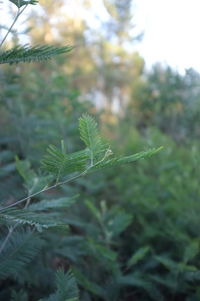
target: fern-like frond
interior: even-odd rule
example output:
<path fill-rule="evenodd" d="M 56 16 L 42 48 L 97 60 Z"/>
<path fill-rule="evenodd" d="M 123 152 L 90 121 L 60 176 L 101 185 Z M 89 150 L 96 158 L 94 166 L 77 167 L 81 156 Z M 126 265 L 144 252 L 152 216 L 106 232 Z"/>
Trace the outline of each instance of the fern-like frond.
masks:
<path fill-rule="evenodd" d="M 64 300 L 68 301 L 73 300 L 78 300 L 79 291 L 74 277 L 71 271 L 69 271 L 66 275 L 62 269 L 58 271 L 56 275 L 56 280 L 58 292 L 60 300 Z"/>
<path fill-rule="evenodd" d="M 32 261 L 39 252 L 42 246 L 43 246 L 43 242 L 35 233 L 27 231 L 28 232 L 21 232 L 15 231 L 11 236 L 4 249 L 0 256 L 0 279 L 2 280 L 12 276 L 16 277 L 19 276 L 20 278 L 20 273 L 26 266 L 28 264 Z"/>
<path fill-rule="evenodd" d="M 155 154 L 160 151 L 163 147 L 159 147 L 158 149 L 154 148 L 147 151 L 143 151 L 129 156 L 119 157 L 118 157 L 100 162 L 93 166 L 90 170 L 91 171 L 95 171 L 104 168 L 116 166 L 134 162 L 138 160 L 146 158 L 151 156 Z"/>
<path fill-rule="evenodd" d="M 78 301 L 79 299 L 79 294 L 78 287 L 76 283 L 76 281 L 71 271 L 68 271 L 68 273 L 66 275 L 62 269 L 61 269 L 57 271 L 56 276 L 56 281 L 57 291 L 53 294 L 47 298 L 40 301 Z"/>
<path fill-rule="evenodd" d="M 29 205 L 29 210 L 34 211 L 42 211 L 57 210 L 66 208 L 74 204 L 77 200 L 77 196 L 69 198 L 65 197 L 53 200 L 43 200 L 39 202 Z"/>
<path fill-rule="evenodd" d="M 27 160 L 19 160 L 17 157 L 16 159 L 16 168 L 20 175 L 23 179 L 25 183 L 24 185 L 29 193 L 29 194 L 33 194 L 33 193 L 41 190 L 48 186 L 48 185 L 52 180 L 52 178 L 49 174 L 48 176 L 44 175 L 37 175 L 35 171 L 31 168 L 31 165 L 29 161 Z"/>
<path fill-rule="evenodd" d="M 39 2 L 36 0 L 8 0 L 14 4 L 19 8 L 25 5 L 32 4 L 30 5 L 35 5 Z"/>
<path fill-rule="evenodd" d="M 88 152 L 87 150 L 76 152 L 71 154 L 67 154 L 53 145 L 50 145 L 47 150 L 48 154 L 49 155 L 46 155 L 42 161 L 42 167 L 47 171 L 55 175 L 55 176 L 57 180 L 61 177 L 74 172 L 78 171 L 82 171 L 86 169 L 87 162 L 89 157 Z"/>
<path fill-rule="evenodd" d="M 7 63 L 12 64 L 22 62 L 26 62 L 43 61 L 51 58 L 51 57 L 71 51 L 73 47 L 69 46 L 64 46 L 62 47 L 47 45 L 31 46 L 26 45 L 22 46 L 15 46 L 15 47 L 11 49 L 6 51 L 0 52 L 0 64 L 4 64 Z"/>
<path fill-rule="evenodd" d="M 105 154 L 108 148 L 108 147 L 105 143 L 100 135 L 96 121 L 89 115 L 88 114 L 84 114 L 79 120 L 79 125 L 80 137 L 83 142 L 84 142 L 90 153 L 91 165 L 92 165 L 96 162 L 102 159 L 102 158 Z"/>
<path fill-rule="evenodd" d="M 61 227 L 62 226 L 68 226 L 66 225 L 65 225 L 56 218 L 56 213 L 52 214 L 50 214 L 36 213 L 28 209 L 6 209 L 5 211 L 0 214 L 0 223 L 13 225 L 17 223 L 23 225 L 28 225 L 33 227 L 37 229 L 36 230 L 40 232 L 44 230 L 44 229 Z"/>
<path fill-rule="evenodd" d="M 85 150 L 77 152 L 70 154 L 66 154 L 62 147 L 61 150 L 56 147 L 51 145 L 47 150 L 48 154 L 44 158 L 42 161 L 42 165 L 45 170 L 52 174 L 56 177 L 57 181 L 62 177 L 66 175 L 77 171 L 81 172 L 85 171 L 90 172 L 102 169 L 102 168 L 111 167 L 124 164 L 133 162 L 144 158 L 149 157 L 156 153 L 162 149 L 162 147 L 155 149 L 151 149 L 147 151 L 140 152 L 129 156 L 120 157 L 116 157 L 109 159 L 112 152 L 107 145 L 100 136 L 97 124 L 93 118 L 87 114 L 84 114 L 79 120 L 80 137 L 84 142 L 87 148 Z"/>

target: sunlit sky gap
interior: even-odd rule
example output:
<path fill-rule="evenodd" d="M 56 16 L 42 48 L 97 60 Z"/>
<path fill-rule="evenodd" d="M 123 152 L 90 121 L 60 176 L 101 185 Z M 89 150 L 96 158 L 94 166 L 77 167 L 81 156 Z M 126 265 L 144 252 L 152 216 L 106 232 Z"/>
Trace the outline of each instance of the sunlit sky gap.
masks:
<path fill-rule="evenodd" d="M 156 61 L 164 62 L 182 71 L 186 68 L 192 67 L 200 72 L 200 13 L 200 0 L 138 0 L 136 1 L 137 11 L 135 15 L 135 23 L 142 29 L 144 29 L 145 35 L 143 41 L 137 48 L 145 59 L 148 66 L 152 65 Z"/>
<path fill-rule="evenodd" d="M 142 41 L 138 44 L 133 45 L 133 51 L 138 50 L 145 60 L 147 68 L 150 68 L 153 63 L 160 62 L 168 64 L 182 72 L 188 68 L 194 68 L 200 72 L 200 43 L 199 39 L 200 19 L 200 0 L 134 0 L 134 22 L 136 25 L 136 32 L 144 31 L 144 36 Z M 95 5 L 94 6 L 93 15 L 85 13 L 86 17 L 93 26 L 98 26 L 96 16 L 100 18 L 106 18 L 106 13 L 103 7 L 101 0 L 93 0 Z M 8 25 L 9 20 L 4 10 L 4 7 L 1 3 L 0 16 L 0 22 Z M 70 11 L 69 7 L 71 6 L 72 10 L 71 15 L 84 12 L 77 12 L 74 4 L 78 0 L 67 0 L 68 12 Z M 4 0 L 3 3 L 9 2 Z"/>

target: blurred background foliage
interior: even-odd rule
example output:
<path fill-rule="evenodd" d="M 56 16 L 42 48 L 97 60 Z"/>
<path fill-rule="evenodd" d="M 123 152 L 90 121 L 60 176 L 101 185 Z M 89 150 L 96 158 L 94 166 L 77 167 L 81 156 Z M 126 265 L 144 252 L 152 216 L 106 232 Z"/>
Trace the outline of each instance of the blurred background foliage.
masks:
<path fill-rule="evenodd" d="M 80 299 L 84 301 L 179 300 L 195 301 L 200 299 L 200 167 L 200 74 L 194 70 L 186 70 L 184 74 L 180 74 L 169 66 L 164 66 L 158 63 L 150 70 L 145 70 L 145 61 L 134 49 L 134 43 L 139 42 L 142 36 L 135 31 L 132 5 L 134 1 L 110 0 L 103 1 L 108 17 L 103 21 L 94 9 L 94 1 L 54 1 L 40 0 L 40 7 L 29 14 L 24 25 L 28 31 L 31 44 L 48 43 L 75 45 L 74 49 L 69 55 L 60 57 L 50 62 L 16 66 L 7 66 L 0 69 L 0 199 L 12 202 L 26 195 L 22 181 L 16 170 L 15 156 L 29 160 L 33 168 L 38 169 L 41 157 L 45 151 L 48 144 L 58 145 L 60 140 L 64 139 L 69 151 L 79 150 L 77 121 L 81 114 L 87 112 L 93 115 L 99 121 L 102 131 L 112 142 L 113 149 L 117 149 L 118 153 L 128 154 L 152 147 L 164 146 L 164 150 L 154 157 L 140 161 L 134 165 L 115 168 L 84 178 L 45 195 L 45 198 L 79 195 L 78 200 L 66 213 L 65 217 L 70 226 L 68 233 L 58 234 L 49 232 L 44 234 L 45 243 L 41 248 L 41 254 L 30 264 L 28 269 L 20 274 L 20 279 L 0 281 L 0 300 L 8 300 L 10 287 L 18 291 L 23 288 L 28 295 L 27 300 L 37 300 L 52 291 L 54 281 L 53 272 L 59 267 L 72 268 L 80 288 Z M 94 27 L 88 20 L 86 13 L 96 14 L 100 26 Z M 9 44 L 14 43 L 22 36 L 15 31 Z"/>

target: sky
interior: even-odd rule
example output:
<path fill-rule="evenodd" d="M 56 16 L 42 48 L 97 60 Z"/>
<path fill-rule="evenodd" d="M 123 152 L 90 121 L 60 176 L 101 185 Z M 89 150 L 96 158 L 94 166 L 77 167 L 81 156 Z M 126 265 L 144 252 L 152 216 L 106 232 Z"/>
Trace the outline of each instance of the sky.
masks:
<path fill-rule="evenodd" d="M 134 0 L 134 21 L 137 31 L 144 31 L 143 41 L 133 46 L 133 50 L 138 50 L 145 60 L 147 68 L 150 68 L 154 63 L 159 62 L 171 65 L 174 68 L 182 72 L 186 69 L 192 67 L 200 72 L 200 4 L 200 0 Z M 95 5 L 94 4 L 95 13 L 98 17 L 105 16 L 105 12 L 101 4 L 101 0 L 93 0 Z M 8 22 L 2 5 L 1 4 L 0 15 L 0 22 Z M 69 5 L 74 3 L 76 0 L 67 0 Z M 7 2 L 7 0 L 3 0 L 3 4 Z M 94 23 L 94 18 L 90 20 Z"/>
<path fill-rule="evenodd" d="M 136 8 L 135 13 L 135 23 L 140 29 L 144 31 L 144 37 L 142 43 L 138 44 L 136 48 L 138 49 L 140 53 L 145 59 L 147 66 L 149 66 L 158 61 L 168 64 L 182 72 L 186 69 L 192 67 L 200 72 L 200 0 L 135 0 L 135 4 Z"/>

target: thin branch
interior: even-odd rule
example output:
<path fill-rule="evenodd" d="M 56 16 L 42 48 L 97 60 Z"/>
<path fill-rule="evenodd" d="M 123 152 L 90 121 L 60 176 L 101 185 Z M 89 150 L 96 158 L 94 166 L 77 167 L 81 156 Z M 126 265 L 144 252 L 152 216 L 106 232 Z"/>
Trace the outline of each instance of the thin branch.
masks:
<path fill-rule="evenodd" d="M 56 183 L 56 184 L 49 187 L 43 189 L 33 194 L 29 195 L 28 196 L 28 197 L 22 199 L 0 210 L 0 212 L 5 210 L 6 209 L 10 208 L 23 202 L 26 201 L 26 203 L 24 207 L 26 210 L 29 205 L 32 197 L 33 197 L 43 192 L 45 192 L 51 189 L 59 186 L 69 182 L 81 176 L 85 175 L 90 168 L 87 168 L 85 171 L 80 174 L 75 176 L 70 179 L 68 179 L 64 181 Z M 16 228 L 18 226 L 19 222 L 18 221 L 15 225 L 9 228 L 9 231 L 7 235 L 0 248 L 0 254 L 1 254 L 11 236 L 13 232 Z"/>
<path fill-rule="evenodd" d="M 19 204 L 32 198 L 33 197 L 38 195 L 43 192 L 46 192 L 52 189 L 67 183 L 71 182 L 71 181 L 76 179 L 86 174 L 87 172 L 90 168 L 87 168 L 85 171 L 69 179 L 56 183 L 56 184 L 49 187 L 45 187 L 45 188 L 24 198 L 1 209 L 0 208 L 0 212 Z"/>
<path fill-rule="evenodd" d="M 26 4 L 25 6 L 21 11 L 19 7 L 16 15 L 10 27 L 2 40 L 0 44 L 0 48 L 1 48 L 10 32 L 11 32 L 13 27 L 21 14 L 23 13 L 27 6 Z M 16 225 L 10 227 L 8 233 L 3 242 L 0 248 L 0 254 L 1 254 L 10 238 L 14 230 L 15 230 L 19 223 L 14 224 Z M 30 201 L 30 197 L 28 197 L 27 200 L 25 207 L 26 209 L 28 206 Z"/>
<path fill-rule="evenodd" d="M 16 15 L 11 25 L 3 39 L 0 44 L 0 48 L 1 48 L 10 32 L 11 32 L 12 29 L 19 17 L 24 11 L 28 5 L 28 4 L 24 6 L 22 10 L 21 11 L 19 7 Z"/>
<path fill-rule="evenodd" d="M 46 192 L 52 189 L 62 185 L 70 182 L 82 176 L 86 175 L 88 171 L 92 168 L 96 166 L 105 160 L 110 154 L 110 149 L 107 149 L 103 158 L 99 161 L 93 165 L 91 167 L 91 165 L 87 168 L 81 173 L 69 179 L 67 179 L 63 181 L 57 182 L 53 185 L 49 187 L 45 187 L 45 188 L 35 193 L 31 194 L 24 198 L 1 209 L 0 208 L 0 212 L 5 210 L 6 209 L 13 207 L 18 204 L 23 203 L 23 202 L 28 200 L 28 205 L 31 199 L 31 198 L 36 196 L 43 192 Z"/>
<path fill-rule="evenodd" d="M 2 244 L 0 248 L 0 254 L 1 254 L 7 243 L 14 231 L 17 227 L 19 224 L 19 222 L 16 223 L 16 225 L 15 223 L 13 227 L 12 225 L 9 229 L 9 231 L 6 237 L 5 238 L 5 239 Z M 27 209 L 28 205 L 29 206 L 31 198 L 30 200 L 30 196 L 29 196 L 26 203 L 24 207 L 24 209 Z"/>
<path fill-rule="evenodd" d="M 0 254 L 1 254 L 7 243 L 16 227 L 18 226 L 18 223 L 15 224 L 15 225 L 9 228 L 9 231 L 2 244 L 0 248 Z"/>

